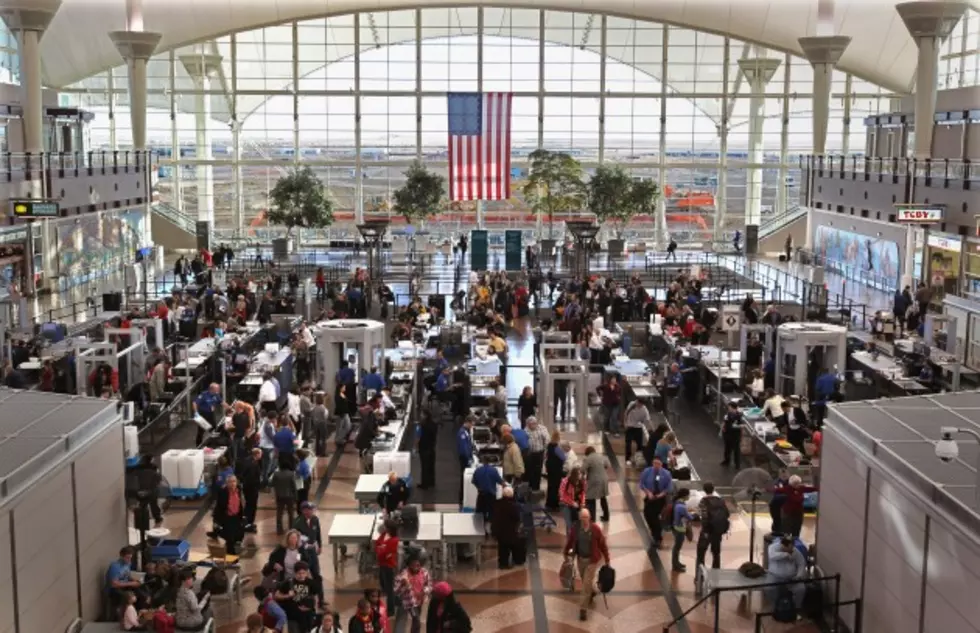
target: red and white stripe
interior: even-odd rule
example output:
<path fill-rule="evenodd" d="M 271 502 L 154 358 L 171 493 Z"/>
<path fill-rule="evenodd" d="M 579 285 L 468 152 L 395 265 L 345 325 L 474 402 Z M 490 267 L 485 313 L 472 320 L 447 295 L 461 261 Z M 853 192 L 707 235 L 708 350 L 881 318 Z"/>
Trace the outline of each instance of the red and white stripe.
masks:
<path fill-rule="evenodd" d="M 478 136 L 462 135 L 449 135 L 448 144 L 450 199 L 454 201 L 483 200 L 504 200 L 510 198 L 511 140 L 511 119 L 512 93 L 483 93 L 482 133 Z"/>

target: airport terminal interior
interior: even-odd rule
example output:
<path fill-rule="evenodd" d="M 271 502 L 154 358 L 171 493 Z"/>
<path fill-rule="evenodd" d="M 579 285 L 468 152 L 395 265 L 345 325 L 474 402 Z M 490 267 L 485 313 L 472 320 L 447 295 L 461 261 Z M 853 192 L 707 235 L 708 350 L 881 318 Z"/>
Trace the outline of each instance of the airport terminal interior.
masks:
<path fill-rule="evenodd" d="M 980 75 L 980 5 L 972 1 L 867 2 L 862 0 L 599 2 L 595 0 L 311 3 L 298 0 L 0 0 L 0 195 L 7 203 L 0 234 L 0 633 L 105 633 L 116 631 L 235 633 L 901 633 L 980 632 Z"/>

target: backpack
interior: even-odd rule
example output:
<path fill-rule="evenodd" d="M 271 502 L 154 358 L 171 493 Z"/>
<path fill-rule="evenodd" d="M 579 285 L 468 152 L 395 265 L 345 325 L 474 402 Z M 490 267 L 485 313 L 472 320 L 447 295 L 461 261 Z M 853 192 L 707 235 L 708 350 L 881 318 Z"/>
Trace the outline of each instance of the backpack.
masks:
<path fill-rule="evenodd" d="M 614 589 L 616 578 L 616 573 L 614 569 L 608 565 L 604 565 L 598 570 L 597 577 L 597 582 L 598 590 L 605 595 Z"/>
<path fill-rule="evenodd" d="M 772 613 L 773 620 L 782 623 L 791 623 L 796 622 L 797 616 L 797 611 L 792 591 L 787 587 L 780 587 Z"/>
<path fill-rule="evenodd" d="M 217 595 L 225 595 L 228 591 L 228 577 L 226 573 L 223 569 L 215 568 L 211 568 L 207 573 L 201 583 L 201 587 L 202 591 L 209 592 L 212 596 Z"/>
<path fill-rule="evenodd" d="M 704 500 L 706 507 L 706 516 L 702 517 L 702 527 L 711 534 L 716 536 L 720 536 L 727 533 L 730 528 L 730 513 L 723 499 L 716 497 L 708 497 Z"/>
<path fill-rule="evenodd" d="M 153 630 L 156 633 L 175 633 L 175 617 L 161 610 L 157 610 L 153 616 Z"/>

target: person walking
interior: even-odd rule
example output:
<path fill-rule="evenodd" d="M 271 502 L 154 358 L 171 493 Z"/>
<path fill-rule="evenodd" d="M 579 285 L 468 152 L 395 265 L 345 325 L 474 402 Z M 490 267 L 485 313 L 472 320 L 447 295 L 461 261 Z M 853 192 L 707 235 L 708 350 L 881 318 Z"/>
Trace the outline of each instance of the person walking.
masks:
<path fill-rule="evenodd" d="M 671 237 L 666 250 L 666 256 L 664 261 L 672 260 L 676 261 L 676 251 L 678 246 L 676 241 Z"/>
<path fill-rule="evenodd" d="M 395 630 L 402 630 L 397 620 L 401 620 L 402 615 L 408 616 L 410 623 L 410 633 L 421 633 L 421 611 L 431 592 L 431 578 L 429 572 L 423 566 L 421 561 L 417 556 L 413 556 L 405 568 L 397 577 L 395 581 L 395 591 L 400 599 L 401 610 L 395 624 Z"/>
<path fill-rule="evenodd" d="M 570 470 L 568 476 L 562 480 L 559 490 L 559 498 L 567 534 L 577 519 L 578 513 L 585 505 L 585 481 L 580 468 L 576 466 Z"/>
<path fill-rule="evenodd" d="M 224 487 L 219 490 L 216 500 L 213 516 L 215 524 L 219 527 L 219 536 L 225 540 L 227 554 L 236 554 L 238 543 L 242 540 L 244 533 L 244 519 L 245 501 L 236 476 L 231 475 L 226 479 Z"/>
<path fill-rule="evenodd" d="M 258 448 L 254 448 L 248 456 L 238 464 L 238 475 L 243 493 L 245 508 L 243 530 L 250 532 L 255 532 L 255 520 L 259 495 L 262 484 L 262 451 Z"/>
<path fill-rule="evenodd" d="M 374 549 L 378 563 L 380 588 L 385 597 L 385 602 L 388 614 L 393 614 L 395 602 L 395 578 L 398 565 L 399 539 L 397 533 L 397 524 L 391 520 L 384 520 L 378 536 L 374 543 Z"/>
<path fill-rule="evenodd" d="M 581 465 L 582 471 L 586 482 L 585 503 L 591 515 L 596 517 L 597 502 L 601 506 L 602 516 L 599 520 L 604 523 L 610 521 L 610 513 L 607 499 L 609 492 L 607 469 L 611 468 L 608 458 L 596 451 L 594 447 L 590 445 L 585 450 L 585 455 Z"/>
<path fill-rule="evenodd" d="M 635 443 L 637 452 L 643 449 L 644 440 L 650 425 L 650 414 L 646 405 L 638 399 L 631 401 L 626 410 L 625 419 L 625 461 L 628 467 L 632 465 L 633 446 Z"/>
<path fill-rule="evenodd" d="M 575 560 L 581 582 L 581 594 L 579 619 L 584 622 L 587 618 L 587 612 L 592 607 L 595 595 L 596 576 L 598 572 L 600 562 L 604 560 L 606 565 L 610 565 L 610 556 L 606 539 L 600 527 L 591 521 L 592 517 L 587 509 L 581 509 L 576 521 L 567 535 L 564 549 L 567 557 Z"/>
<path fill-rule="evenodd" d="M 604 384 L 599 386 L 597 390 L 601 398 L 604 426 L 602 430 L 616 437 L 619 435 L 619 419 L 621 412 L 622 404 L 622 389 L 616 376 L 610 376 L 608 381 Z"/>
<path fill-rule="evenodd" d="M 428 607 L 426 621 L 426 633 L 470 633 L 473 629 L 470 618 L 463 607 L 456 598 L 450 585 L 446 582 L 437 582 L 432 589 L 432 599 Z"/>
<path fill-rule="evenodd" d="M 673 572 L 685 572 L 687 567 L 680 562 L 680 554 L 690 526 L 692 518 L 687 508 L 687 501 L 690 496 L 690 491 L 686 488 L 680 488 L 674 497 L 671 522 L 674 540 L 671 559 Z"/>
<path fill-rule="evenodd" d="M 547 429 L 539 422 L 535 416 L 531 416 L 526 419 L 528 441 L 529 445 L 526 465 L 527 469 L 527 480 L 531 490 L 535 492 L 539 492 L 545 460 L 546 449 L 550 438 Z"/>
<path fill-rule="evenodd" d="M 272 475 L 271 484 L 274 491 L 276 503 L 276 532 L 281 535 L 284 531 L 283 515 L 285 511 L 288 520 L 285 525 L 291 525 L 294 521 L 294 510 L 298 492 L 296 483 L 295 464 L 295 456 L 287 454 L 279 456 L 278 470 Z"/>
<path fill-rule="evenodd" d="M 743 416 L 738 407 L 738 403 L 733 401 L 729 403 L 727 412 L 723 420 L 720 435 L 723 440 L 724 448 L 723 460 L 720 465 L 727 466 L 733 462 L 736 469 L 740 469 L 741 451 L 741 431 L 743 424 Z"/>
<path fill-rule="evenodd" d="M 651 534 L 652 539 L 656 548 L 662 546 L 663 532 L 661 521 L 661 516 L 667 501 L 667 496 L 673 487 L 673 481 L 670 473 L 663 467 L 663 463 L 658 457 L 654 457 L 652 464 L 641 473 L 639 485 L 640 490 L 644 497 L 643 515 Z"/>
<path fill-rule="evenodd" d="M 710 482 L 705 482 L 702 487 L 705 496 L 700 500 L 698 511 L 700 518 L 701 528 L 696 548 L 696 570 L 700 570 L 705 561 L 706 554 L 710 547 L 712 557 L 712 569 L 720 569 L 722 537 L 730 530 L 730 513 L 724 500 L 716 494 L 714 485 Z"/>

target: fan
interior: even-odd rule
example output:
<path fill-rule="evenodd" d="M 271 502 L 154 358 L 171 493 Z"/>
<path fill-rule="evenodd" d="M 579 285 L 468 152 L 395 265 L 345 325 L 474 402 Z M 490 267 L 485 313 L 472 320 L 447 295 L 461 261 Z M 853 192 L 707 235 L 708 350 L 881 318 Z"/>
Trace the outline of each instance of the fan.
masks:
<path fill-rule="evenodd" d="M 732 480 L 732 487 L 737 490 L 733 495 L 733 499 L 737 502 L 748 500 L 752 501 L 752 508 L 750 524 L 750 539 L 749 562 L 754 562 L 754 550 L 756 526 L 755 515 L 755 503 L 762 495 L 773 480 L 772 475 L 766 470 L 759 468 L 748 468 L 738 472 Z"/>

